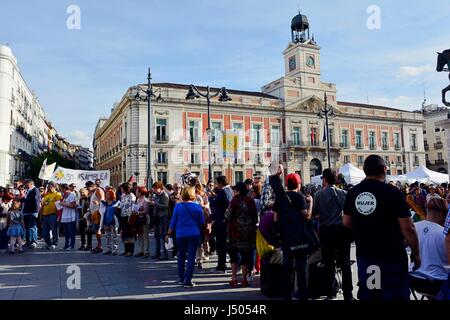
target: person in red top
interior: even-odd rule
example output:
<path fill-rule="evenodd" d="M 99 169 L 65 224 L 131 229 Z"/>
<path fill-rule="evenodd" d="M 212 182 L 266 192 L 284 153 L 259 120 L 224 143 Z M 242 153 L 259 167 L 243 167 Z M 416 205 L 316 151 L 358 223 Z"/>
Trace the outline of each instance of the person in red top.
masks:
<path fill-rule="evenodd" d="M 238 287 L 238 282 L 237 277 L 238 261 L 242 266 L 242 274 L 243 278 L 242 283 L 243 288 L 249 286 L 247 278 L 248 270 L 248 266 L 253 264 L 253 260 L 256 243 L 256 234 L 258 218 L 254 200 L 248 196 L 248 191 L 245 183 L 241 182 L 236 185 L 237 194 L 231 201 L 229 209 L 225 214 L 225 218 L 228 223 L 227 235 L 228 253 L 229 252 L 232 271 L 232 279 L 230 283 L 230 287 Z M 239 262 L 239 255 L 241 258 Z"/>

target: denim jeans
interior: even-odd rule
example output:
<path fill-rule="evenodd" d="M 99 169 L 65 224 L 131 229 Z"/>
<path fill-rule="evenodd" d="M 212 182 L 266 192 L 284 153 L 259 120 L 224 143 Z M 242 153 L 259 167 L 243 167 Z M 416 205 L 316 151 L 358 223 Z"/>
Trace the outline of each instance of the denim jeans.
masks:
<path fill-rule="evenodd" d="M 195 261 L 197 248 L 200 242 L 200 236 L 191 236 L 187 237 L 181 237 L 176 238 L 178 254 L 178 266 L 179 280 L 187 284 L 191 283 L 195 266 Z M 187 259 L 187 266 L 186 263 L 186 257 Z"/>
<path fill-rule="evenodd" d="M 51 215 L 48 215 L 42 216 L 42 227 L 43 237 L 45 241 L 48 246 L 53 245 L 57 246 L 58 242 L 57 218 L 57 217 L 56 213 Z M 52 234 L 52 238 L 50 238 L 50 230 Z"/>
<path fill-rule="evenodd" d="M 36 216 L 33 214 L 26 214 L 25 216 L 24 214 L 25 234 L 25 240 L 27 244 L 37 243 L 37 231 Z"/>
<path fill-rule="evenodd" d="M 159 222 L 158 224 L 154 226 L 154 234 L 156 242 L 155 254 L 156 256 L 160 256 L 161 252 L 161 245 L 163 250 L 163 255 L 167 257 L 168 253 L 164 245 L 166 233 L 167 233 L 169 226 L 168 216 L 167 215 L 165 216 L 159 217 Z"/>
<path fill-rule="evenodd" d="M 358 273 L 359 283 L 358 300 L 410 300 L 408 261 L 406 254 L 403 257 L 387 258 L 380 259 L 357 256 Z M 367 269 L 371 266 L 377 266 L 380 271 L 380 289 L 367 287 L 367 283 L 371 284 L 374 282 L 369 277 L 374 278 L 375 275 L 373 270 Z"/>
<path fill-rule="evenodd" d="M 76 225 L 76 221 L 72 221 L 74 222 L 64 223 L 62 223 L 63 229 L 64 227 L 65 244 L 64 248 L 70 248 L 74 249 L 75 245 Z"/>

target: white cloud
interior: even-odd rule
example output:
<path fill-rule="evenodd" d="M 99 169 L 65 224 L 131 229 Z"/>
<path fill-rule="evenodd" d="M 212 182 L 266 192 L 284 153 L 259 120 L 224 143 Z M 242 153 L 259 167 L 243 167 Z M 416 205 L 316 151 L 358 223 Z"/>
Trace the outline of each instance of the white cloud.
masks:
<path fill-rule="evenodd" d="M 380 105 L 393 108 L 405 109 L 410 111 L 420 109 L 419 101 L 420 103 L 421 101 L 419 97 L 411 96 L 405 96 L 399 95 L 401 96 L 391 97 L 376 97 L 372 102 L 372 98 L 370 102 L 376 105 Z"/>
<path fill-rule="evenodd" d="M 426 64 L 428 65 L 416 66 L 404 66 L 400 67 L 398 74 L 401 77 L 416 77 L 423 74 L 430 72 L 433 72 L 434 70 L 432 65 Z"/>
<path fill-rule="evenodd" d="M 92 143 L 92 136 L 84 132 L 79 130 L 75 130 L 68 135 L 68 140 L 71 144 L 80 145 L 81 145 L 85 147 L 91 147 Z"/>

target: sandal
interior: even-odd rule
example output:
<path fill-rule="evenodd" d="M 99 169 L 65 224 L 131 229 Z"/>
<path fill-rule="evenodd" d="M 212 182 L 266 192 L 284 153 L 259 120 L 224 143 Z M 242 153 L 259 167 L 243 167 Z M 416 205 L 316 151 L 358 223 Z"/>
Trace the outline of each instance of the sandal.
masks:
<path fill-rule="evenodd" d="M 236 280 L 232 280 L 229 282 L 229 286 L 232 288 L 237 288 L 238 286 L 238 281 Z"/>

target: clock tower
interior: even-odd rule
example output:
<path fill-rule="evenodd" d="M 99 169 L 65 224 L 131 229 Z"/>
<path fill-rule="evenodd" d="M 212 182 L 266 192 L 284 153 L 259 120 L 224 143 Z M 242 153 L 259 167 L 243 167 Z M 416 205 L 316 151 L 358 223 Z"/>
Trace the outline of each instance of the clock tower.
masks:
<path fill-rule="evenodd" d="M 284 52 L 285 76 L 281 79 L 275 81 L 263 87 L 263 92 L 269 94 L 277 96 L 283 99 L 288 103 L 303 99 L 312 96 L 323 98 L 325 91 L 330 99 L 330 104 L 335 104 L 336 100 L 336 89 L 334 84 L 324 83 L 321 80 L 320 49 L 313 36 L 310 35 L 310 24 L 307 17 L 300 13 L 292 19 L 291 26 L 291 40 Z"/>

